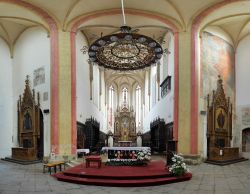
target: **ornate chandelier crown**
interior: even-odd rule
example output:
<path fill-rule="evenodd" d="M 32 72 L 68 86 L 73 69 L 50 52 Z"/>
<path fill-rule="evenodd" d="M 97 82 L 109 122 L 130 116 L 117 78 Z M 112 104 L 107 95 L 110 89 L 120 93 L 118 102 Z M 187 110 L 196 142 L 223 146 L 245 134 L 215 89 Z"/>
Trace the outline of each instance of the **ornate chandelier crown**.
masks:
<path fill-rule="evenodd" d="M 141 69 L 149 66 L 152 64 L 154 64 L 161 59 L 163 52 L 161 45 L 156 41 L 150 37 L 132 32 L 130 27 L 126 25 L 124 10 L 123 5 L 123 0 L 122 1 L 122 9 L 124 25 L 120 27 L 120 32 L 118 33 L 108 35 L 100 38 L 91 44 L 88 50 L 89 60 L 92 62 L 109 69 L 124 71 Z"/>
<path fill-rule="evenodd" d="M 163 51 L 161 45 L 157 42 L 151 38 L 146 36 L 134 33 L 131 33 L 131 27 L 127 26 L 121 26 L 120 33 L 108 35 L 100 38 L 93 43 L 90 47 L 88 51 L 90 61 L 94 62 L 103 67 L 111 69 L 124 71 L 129 70 L 135 70 L 144 68 L 151 65 L 157 62 L 162 56 Z"/>

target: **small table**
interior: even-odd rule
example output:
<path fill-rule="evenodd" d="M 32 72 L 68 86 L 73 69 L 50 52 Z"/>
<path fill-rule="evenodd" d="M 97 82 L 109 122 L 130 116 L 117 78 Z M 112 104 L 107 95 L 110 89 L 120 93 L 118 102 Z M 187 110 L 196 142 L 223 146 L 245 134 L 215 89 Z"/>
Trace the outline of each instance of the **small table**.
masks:
<path fill-rule="evenodd" d="M 102 160 L 100 156 L 88 156 L 85 158 L 86 164 L 86 168 L 90 167 L 90 163 L 93 162 L 99 163 L 98 164 L 98 168 L 102 167 L 101 166 L 101 164 Z"/>
<path fill-rule="evenodd" d="M 65 168 L 65 162 L 61 161 L 54 161 L 56 162 L 46 163 L 48 164 L 43 164 L 43 173 L 45 173 L 45 168 L 48 168 L 49 173 L 51 174 L 51 168 L 54 168 L 54 172 L 56 173 L 56 169 L 58 165 L 59 166 L 59 170 L 62 171 L 62 167 L 60 166 L 64 165 L 64 170 Z"/>

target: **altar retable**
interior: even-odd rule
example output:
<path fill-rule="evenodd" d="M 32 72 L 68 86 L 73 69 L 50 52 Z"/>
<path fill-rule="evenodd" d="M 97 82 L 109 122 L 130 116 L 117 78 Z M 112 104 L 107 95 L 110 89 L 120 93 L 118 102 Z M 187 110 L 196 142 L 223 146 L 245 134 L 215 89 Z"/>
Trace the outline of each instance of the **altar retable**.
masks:
<path fill-rule="evenodd" d="M 127 104 L 123 104 L 122 106 L 118 108 L 115 114 L 114 133 L 114 146 L 126 147 L 131 146 L 136 146 L 136 142 L 137 136 L 136 137 L 135 114 L 133 108 L 128 106 Z"/>

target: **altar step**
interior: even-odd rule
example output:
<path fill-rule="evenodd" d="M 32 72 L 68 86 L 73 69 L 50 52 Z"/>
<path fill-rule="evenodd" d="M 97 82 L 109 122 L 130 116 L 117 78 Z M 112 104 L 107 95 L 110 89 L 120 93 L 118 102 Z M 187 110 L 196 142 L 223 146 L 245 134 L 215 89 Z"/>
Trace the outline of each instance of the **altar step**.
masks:
<path fill-rule="evenodd" d="M 59 181 L 69 182 L 72 183 L 88 185 L 108 186 L 121 187 L 131 187 L 148 186 L 159 185 L 185 181 L 189 180 L 193 177 L 191 173 L 187 173 L 186 175 L 179 177 L 166 177 L 156 178 L 154 177 L 142 179 L 127 179 L 123 180 L 119 179 L 115 179 L 95 178 L 85 178 L 68 176 L 63 173 L 53 174 Z"/>
<path fill-rule="evenodd" d="M 60 181 L 68 182 L 72 183 L 81 184 L 91 185 L 110 186 L 124 187 L 135 186 L 148 186 L 164 184 L 189 180 L 191 179 L 192 175 L 191 173 L 188 173 L 183 176 L 177 177 L 172 176 L 165 167 L 165 162 L 161 161 L 152 161 L 146 166 L 106 166 L 103 162 L 101 168 L 97 168 L 97 166 L 93 163 L 90 168 L 86 168 L 85 163 L 83 163 L 74 167 L 66 169 L 64 172 L 57 173 L 52 175 Z"/>
<path fill-rule="evenodd" d="M 169 173 L 168 172 L 164 173 L 154 174 L 150 175 L 150 174 L 145 175 L 142 173 L 141 175 L 135 174 L 137 175 L 127 175 L 121 176 L 122 174 L 122 172 L 120 172 L 121 174 L 120 176 L 109 174 L 111 175 L 107 175 L 103 174 L 104 175 L 96 174 L 91 174 L 84 172 L 77 173 L 71 172 L 63 172 L 63 175 L 70 177 L 75 177 L 91 179 L 105 179 L 122 180 L 126 180 L 137 179 L 135 180 L 141 179 L 164 178 L 168 177 L 172 177 L 173 176 Z M 133 169 L 131 169 L 132 171 L 133 173 Z"/>
<path fill-rule="evenodd" d="M 40 160 L 28 160 L 30 161 L 26 160 L 15 159 L 11 157 L 4 157 L 6 158 L 1 158 L 1 160 L 2 160 L 15 163 L 25 165 L 34 164 L 43 162 Z"/>
<path fill-rule="evenodd" d="M 243 158 L 240 158 L 232 160 L 217 161 L 210 160 L 206 160 L 205 163 L 213 164 L 216 165 L 223 166 L 232 164 L 245 161 L 249 159 L 247 159 L 242 157 Z"/>

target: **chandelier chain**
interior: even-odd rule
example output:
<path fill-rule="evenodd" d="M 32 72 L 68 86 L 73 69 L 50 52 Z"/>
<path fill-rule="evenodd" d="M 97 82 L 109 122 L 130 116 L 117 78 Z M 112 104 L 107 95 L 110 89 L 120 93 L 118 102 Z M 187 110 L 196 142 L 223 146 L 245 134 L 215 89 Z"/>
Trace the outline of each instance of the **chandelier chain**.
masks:
<path fill-rule="evenodd" d="M 126 21 L 124 8 L 124 4 L 123 0 L 121 0 L 122 9 L 123 23 L 124 27 L 126 25 Z"/>

